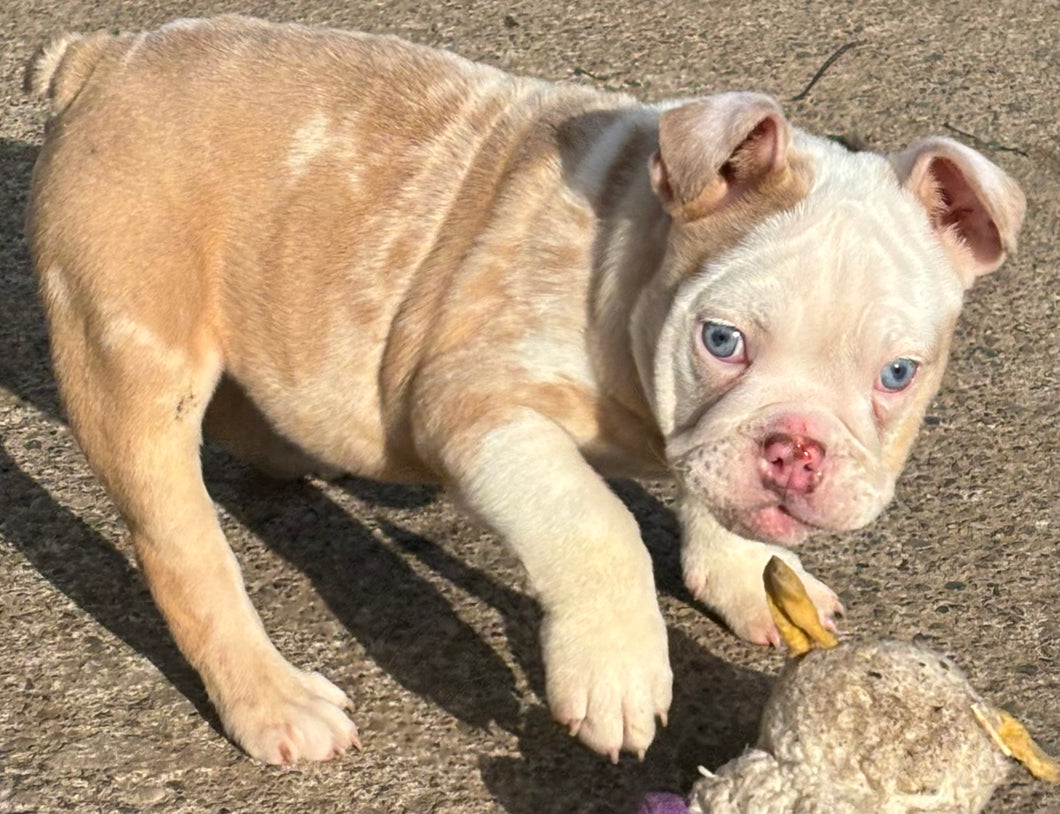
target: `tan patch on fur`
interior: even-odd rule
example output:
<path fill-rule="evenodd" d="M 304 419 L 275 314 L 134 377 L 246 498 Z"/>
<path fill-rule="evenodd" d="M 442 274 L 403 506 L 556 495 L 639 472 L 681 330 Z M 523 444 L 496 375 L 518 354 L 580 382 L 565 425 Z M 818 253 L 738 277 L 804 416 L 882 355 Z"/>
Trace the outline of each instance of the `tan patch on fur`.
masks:
<path fill-rule="evenodd" d="M 671 282 L 676 283 L 689 273 L 699 269 L 705 260 L 730 249 L 739 243 L 751 227 L 769 216 L 793 207 L 808 194 L 813 182 L 813 168 L 809 161 L 794 152 L 787 167 L 780 172 L 765 177 L 760 185 L 749 190 L 736 201 L 719 211 L 690 222 L 675 224 L 676 233 L 673 239 L 674 262 L 671 266 L 672 273 Z"/>

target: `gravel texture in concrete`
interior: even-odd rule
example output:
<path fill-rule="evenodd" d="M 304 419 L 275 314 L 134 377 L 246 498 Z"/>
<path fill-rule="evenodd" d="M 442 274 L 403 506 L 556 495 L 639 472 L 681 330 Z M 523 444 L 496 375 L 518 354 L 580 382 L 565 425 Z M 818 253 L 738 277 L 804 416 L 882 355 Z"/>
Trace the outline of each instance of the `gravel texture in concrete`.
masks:
<path fill-rule="evenodd" d="M 952 134 L 981 149 L 1018 179 L 1030 200 L 1019 256 L 969 292 L 947 376 L 892 505 L 874 526 L 855 534 L 818 539 L 805 546 L 806 563 L 841 593 L 848 609 L 845 627 L 861 636 L 892 636 L 926 643 L 959 661 L 979 691 L 1021 717 L 1047 750 L 1060 753 L 1060 487 L 1051 466 L 1060 454 L 1058 299 L 1060 295 L 1060 7 L 1055 0 L 826 2 L 544 2 L 540 0 L 339 3 L 332 0 L 136 0 L 5 0 L 0 21 L 0 582 L 0 811 L 624 811 L 648 789 L 688 791 L 700 764 L 713 768 L 740 753 L 750 740 L 781 655 L 741 644 L 696 606 L 681 585 L 671 486 L 651 483 L 616 483 L 644 527 L 670 632 L 676 691 L 670 721 L 642 763 L 627 758 L 614 767 L 565 735 L 546 712 L 536 630 L 539 614 L 517 565 L 496 538 L 473 525 L 440 493 L 351 480 L 272 487 L 213 449 L 205 454 L 206 475 L 254 601 L 278 647 L 298 665 L 321 670 L 353 697 L 365 749 L 328 764 L 279 769 L 252 763 L 223 737 L 197 678 L 176 650 L 140 578 L 117 515 L 90 472 L 64 423 L 48 361 L 46 334 L 21 230 L 26 191 L 42 131 L 44 108 L 21 93 L 21 67 L 38 44 L 60 30 L 151 28 L 173 17 L 233 11 L 398 34 L 524 74 L 629 91 L 651 100 L 728 89 L 758 89 L 790 101 L 838 47 L 855 42 L 787 112 L 797 124 L 890 150 L 931 133 Z M 1060 811 L 1060 792 L 1015 769 L 989 805 L 992 812 Z"/>

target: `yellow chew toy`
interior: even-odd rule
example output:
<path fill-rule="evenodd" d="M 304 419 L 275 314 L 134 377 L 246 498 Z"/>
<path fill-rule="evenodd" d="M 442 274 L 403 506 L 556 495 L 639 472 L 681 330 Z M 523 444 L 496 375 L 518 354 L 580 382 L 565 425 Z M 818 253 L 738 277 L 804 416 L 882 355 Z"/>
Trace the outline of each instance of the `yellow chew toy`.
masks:
<path fill-rule="evenodd" d="M 817 609 L 809 598 L 803 584 L 793 569 L 774 555 L 768 562 L 763 575 L 770 612 L 782 638 L 793 657 L 801 655 L 814 647 L 831 648 L 838 644 L 836 637 L 822 625 Z"/>

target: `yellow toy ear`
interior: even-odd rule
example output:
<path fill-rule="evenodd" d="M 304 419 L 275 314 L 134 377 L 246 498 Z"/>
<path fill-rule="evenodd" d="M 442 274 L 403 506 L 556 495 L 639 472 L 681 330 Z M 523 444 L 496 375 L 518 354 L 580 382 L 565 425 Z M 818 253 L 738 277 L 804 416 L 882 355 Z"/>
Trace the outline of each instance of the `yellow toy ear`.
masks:
<path fill-rule="evenodd" d="M 1022 724 L 1005 711 L 989 707 L 981 703 L 972 705 L 972 712 L 997 746 L 1007 756 L 1013 757 L 1023 764 L 1035 778 L 1051 783 L 1060 782 L 1060 765 L 1033 740 Z"/>
<path fill-rule="evenodd" d="M 837 637 L 822 625 L 817 609 L 806 593 L 805 587 L 795 572 L 777 556 L 772 556 L 764 569 L 763 577 L 769 609 L 782 639 L 793 656 L 798 656 L 816 647 L 825 649 L 835 647 L 838 643 Z"/>

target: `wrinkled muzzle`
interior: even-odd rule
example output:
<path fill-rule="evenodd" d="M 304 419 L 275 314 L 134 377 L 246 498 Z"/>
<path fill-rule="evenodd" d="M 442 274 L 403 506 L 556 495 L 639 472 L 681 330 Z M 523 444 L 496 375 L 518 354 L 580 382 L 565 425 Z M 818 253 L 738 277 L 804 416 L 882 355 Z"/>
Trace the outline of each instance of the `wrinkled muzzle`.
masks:
<path fill-rule="evenodd" d="M 824 411 L 809 411 L 790 404 L 770 406 L 740 422 L 706 415 L 693 428 L 670 439 L 667 454 L 688 498 L 702 502 L 720 522 L 736 534 L 765 541 L 791 544 L 802 540 L 814 530 L 842 531 L 859 528 L 875 518 L 893 495 L 894 478 L 880 460 L 879 452 L 866 447 L 834 416 Z"/>

